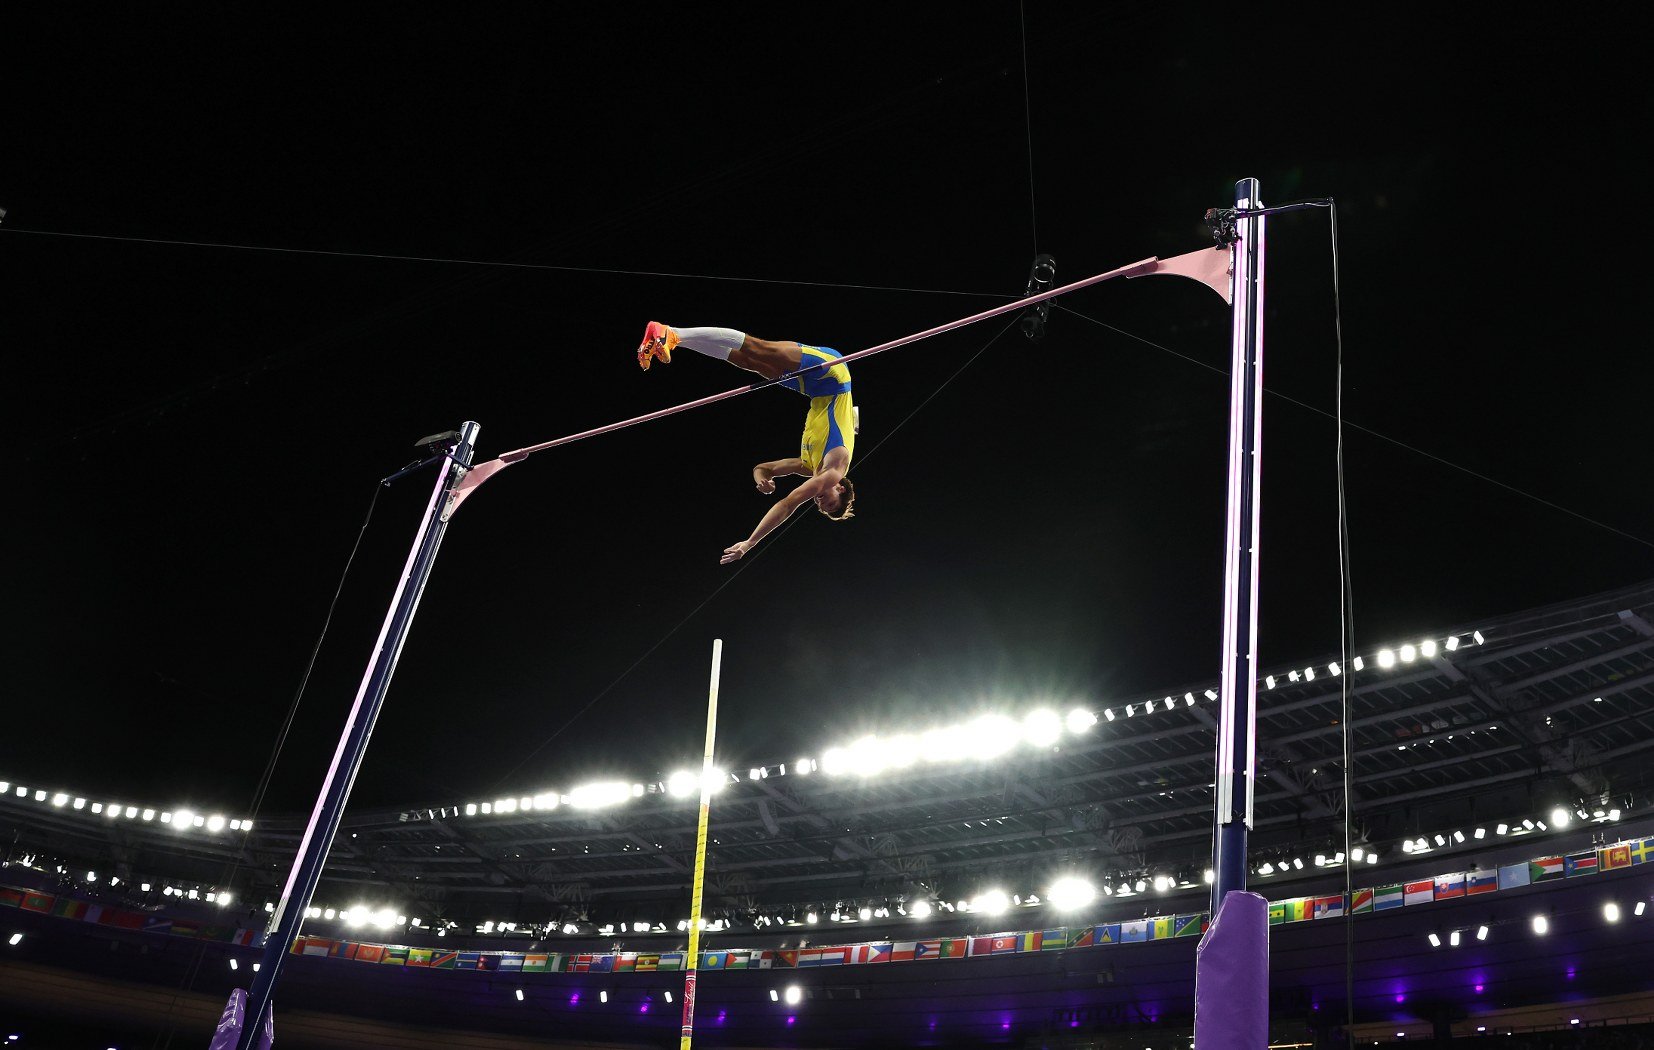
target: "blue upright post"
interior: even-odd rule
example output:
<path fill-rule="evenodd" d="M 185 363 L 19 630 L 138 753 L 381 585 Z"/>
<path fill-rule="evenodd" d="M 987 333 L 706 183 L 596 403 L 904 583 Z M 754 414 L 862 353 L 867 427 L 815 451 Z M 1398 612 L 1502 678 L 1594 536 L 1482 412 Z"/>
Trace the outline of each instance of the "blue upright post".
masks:
<path fill-rule="evenodd" d="M 467 421 L 455 437 L 447 439 L 442 468 L 357 696 L 274 916 L 259 970 L 249 993 L 243 1029 L 236 1043 L 237 1050 L 254 1050 L 285 961 L 315 891 L 403 645 L 444 534 L 453 505 L 452 491 L 471 465 L 479 424 Z"/>
<path fill-rule="evenodd" d="M 1219 723 L 1215 778 L 1216 814 L 1211 912 L 1216 916 L 1228 892 L 1247 889 L 1247 833 L 1253 819 L 1255 752 L 1259 544 L 1258 539 L 1261 432 L 1264 239 L 1265 217 L 1245 214 L 1262 207 L 1257 180 L 1246 179 L 1236 183 L 1236 239 L 1232 247 L 1232 288 L 1233 294 L 1230 431 L 1224 589 L 1225 596 Z"/>

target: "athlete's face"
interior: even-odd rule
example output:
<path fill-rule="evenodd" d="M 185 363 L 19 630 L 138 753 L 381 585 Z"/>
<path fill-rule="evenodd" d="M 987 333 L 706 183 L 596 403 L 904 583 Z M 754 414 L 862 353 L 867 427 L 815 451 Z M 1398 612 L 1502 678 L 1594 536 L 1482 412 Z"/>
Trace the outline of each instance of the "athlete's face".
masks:
<path fill-rule="evenodd" d="M 821 512 L 830 516 L 838 512 L 843 502 L 842 485 L 836 485 L 831 489 L 824 492 L 815 497 L 815 503 Z"/>

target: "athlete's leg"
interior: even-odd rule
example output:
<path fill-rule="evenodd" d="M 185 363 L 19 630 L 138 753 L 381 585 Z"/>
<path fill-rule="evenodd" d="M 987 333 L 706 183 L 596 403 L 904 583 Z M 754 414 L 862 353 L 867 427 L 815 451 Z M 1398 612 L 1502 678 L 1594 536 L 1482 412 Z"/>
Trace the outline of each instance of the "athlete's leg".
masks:
<path fill-rule="evenodd" d="M 739 347 L 732 351 L 728 359 L 733 364 L 746 370 L 755 372 L 767 379 L 773 380 L 800 368 L 802 356 L 799 343 L 792 341 L 769 341 L 746 335 Z"/>

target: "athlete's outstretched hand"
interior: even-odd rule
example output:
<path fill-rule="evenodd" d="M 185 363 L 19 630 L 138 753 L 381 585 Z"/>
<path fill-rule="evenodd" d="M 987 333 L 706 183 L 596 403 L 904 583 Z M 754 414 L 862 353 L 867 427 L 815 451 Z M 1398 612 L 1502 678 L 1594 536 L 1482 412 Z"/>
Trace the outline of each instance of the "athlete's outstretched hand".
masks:
<path fill-rule="evenodd" d="M 753 545 L 748 541 L 741 541 L 726 549 L 720 560 L 720 564 L 729 564 L 740 559 Z"/>
<path fill-rule="evenodd" d="M 762 466 L 758 466 L 753 469 L 753 476 L 758 492 L 765 494 L 773 494 L 776 489 L 771 472 Z"/>

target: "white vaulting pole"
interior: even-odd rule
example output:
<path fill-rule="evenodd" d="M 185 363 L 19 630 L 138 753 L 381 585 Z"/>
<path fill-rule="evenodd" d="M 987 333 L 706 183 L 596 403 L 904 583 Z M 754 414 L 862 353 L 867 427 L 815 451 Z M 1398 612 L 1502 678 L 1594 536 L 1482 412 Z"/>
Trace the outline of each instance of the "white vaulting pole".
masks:
<path fill-rule="evenodd" d="M 689 945 L 684 987 L 680 1050 L 690 1050 L 692 1043 L 700 933 L 702 922 L 703 891 L 708 835 L 710 805 L 715 772 L 713 762 L 722 643 L 720 639 L 714 639 L 701 782 L 700 802 L 691 906 Z"/>

